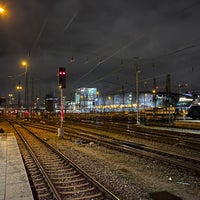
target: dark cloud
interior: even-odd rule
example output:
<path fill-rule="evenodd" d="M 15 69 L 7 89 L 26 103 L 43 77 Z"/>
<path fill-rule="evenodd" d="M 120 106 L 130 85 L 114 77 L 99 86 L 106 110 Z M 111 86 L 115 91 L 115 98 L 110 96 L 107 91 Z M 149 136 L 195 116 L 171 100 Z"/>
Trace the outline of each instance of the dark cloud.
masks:
<path fill-rule="evenodd" d="M 150 90 L 153 85 L 153 78 L 157 78 L 160 88 L 165 88 L 166 75 L 171 73 L 172 85 L 174 92 L 178 91 L 177 86 L 179 82 L 188 82 L 191 90 L 200 92 L 198 84 L 199 66 L 199 46 L 200 40 L 199 35 L 200 31 L 199 24 L 200 14 L 198 11 L 200 6 L 199 1 L 173 0 L 160 1 L 156 0 L 117 0 L 113 1 L 105 0 L 60 0 L 56 1 L 50 0 L 46 1 L 32 0 L 27 1 L 23 0 L 13 1 L 6 4 L 9 11 L 9 15 L 0 19 L 0 59 L 1 67 L 0 80 L 1 90 L 0 95 L 6 96 L 15 86 L 20 79 L 23 84 L 23 73 L 24 69 L 20 66 L 20 60 L 24 58 L 29 59 L 29 66 L 28 70 L 30 79 L 35 79 L 35 94 L 40 93 L 44 95 L 50 91 L 54 93 L 58 93 L 57 86 L 57 79 L 56 74 L 59 66 L 66 67 L 68 75 L 67 78 L 67 87 L 64 92 L 68 98 L 73 98 L 75 89 L 82 86 L 91 87 L 97 87 L 106 94 L 118 92 L 124 84 L 126 91 L 135 91 L 135 70 L 136 58 L 141 69 L 140 78 L 140 88 L 142 91 L 144 81 L 148 81 L 148 89 Z M 11 81 L 7 78 L 11 74 L 15 78 Z"/>

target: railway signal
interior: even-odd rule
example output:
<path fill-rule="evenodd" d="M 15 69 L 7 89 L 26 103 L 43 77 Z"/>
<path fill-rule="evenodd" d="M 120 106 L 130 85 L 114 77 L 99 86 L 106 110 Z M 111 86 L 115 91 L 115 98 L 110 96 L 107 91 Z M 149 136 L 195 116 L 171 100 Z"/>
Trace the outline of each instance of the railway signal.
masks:
<path fill-rule="evenodd" d="M 64 136 L 63 122 L 64 118 L 64 109 L 63 94 L 63 88 L 66 88 L 66 69 L 62 67 L 59 67 L 58 74 L 58 82 L 60 90 L 60 101 L 61 99 L 60 106 L 60 111 L 61 121 L 60 128 L 58 128 L 58 137 L 62 139 Z"/>
<path fill-rule="evenodd" d="M 66 69 L 62 67 L 59 67 L 58 77 L 58 81 L 59 87 L 64 88 L 66 88 Z"/>

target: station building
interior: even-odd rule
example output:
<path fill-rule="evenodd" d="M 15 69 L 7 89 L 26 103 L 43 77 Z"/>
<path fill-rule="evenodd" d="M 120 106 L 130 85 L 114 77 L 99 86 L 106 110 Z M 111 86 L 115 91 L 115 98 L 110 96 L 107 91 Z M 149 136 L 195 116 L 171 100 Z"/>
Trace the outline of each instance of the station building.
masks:
<path fill-rule="evenodd" d="M 130 111 L 134 111 L 136 108 L 136 101 L 135 94 L 133 93 L 114 94 L 112 95 L 102 95 L 98 90 L 97 92 L 97 88 L 77 88 L 75 92 L 75 102 L 70 104 L 69 105 L 68 109 L 72 111 L 89 112 L 93 111 L 102 112 L 111 112 Z M 152 107 L 153 104 L 152 99 L 152 93 L 148 92 L 144 92 L 139 94 L 140 109 L 147 107 Z"/>
<path fill-rule="evenodd" d="M 78 88 L 77 90 L 76 88 L 75 95 L 75 103 L 76 109 L 83 111 L 92 110 L 95 108 L 97 100 L 97 94 L 98 96 L 97 89 L 98 88 Z"/>
<path fill-rule="evenodd" d="M 68 110 L 74 111 L 85 112 L 89 112 L 93 111 L 98 112 L 110 112 L 137 111 L 136 96 L 135 92 L 122 93 L 110 95 L 103 95 L 95 88 L 78 88 L 75 93 L 75 102 L 70 104 L 68 104 Z M 149 108 L 153 108 L 160 109 L 168 107 L 177 107 L 182 109 L 186 109 L 193 103 L 193 98 L 191 94 L 185 94 L 171 93 L 168 95 L 164 92 L 159 92 L 153 93 L 149 91 L 143 91 L 139 93 L 138 101 L 139 103 L 139 110 L 143 110 Z M 187 107 L 183 106 L 184 103 L 187 103 Z"/>

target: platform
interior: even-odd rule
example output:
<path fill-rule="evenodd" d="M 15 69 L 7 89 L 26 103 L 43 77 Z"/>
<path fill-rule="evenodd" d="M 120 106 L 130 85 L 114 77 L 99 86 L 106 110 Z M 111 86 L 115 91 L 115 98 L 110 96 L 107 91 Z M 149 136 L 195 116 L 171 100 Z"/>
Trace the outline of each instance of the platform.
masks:
<path fill-rule="evenodd" d="M 26 172 L 19 149 L 16 139 L 13 133 L 0 133 L 0 200 L 34 200 L 31 189 Z"/>
<path fill-rule="evenodd" d="M 195 129 L 200 131 L 200 120 L 176 120 L 174 123 L 174 125 L 175 127 L 182 128 Z"/>

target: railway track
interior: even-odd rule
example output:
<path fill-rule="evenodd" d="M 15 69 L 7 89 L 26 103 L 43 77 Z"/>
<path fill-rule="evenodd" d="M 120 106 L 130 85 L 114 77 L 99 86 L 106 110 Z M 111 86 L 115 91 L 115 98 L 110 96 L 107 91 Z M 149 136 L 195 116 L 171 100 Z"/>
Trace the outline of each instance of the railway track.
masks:
<path fill-rule="evenodd" d="M 185 156 L 170 152 L 158 149 L 154 147 L 143 144 L 131 142 L 130 141 L 115 139 L 111 137 L 96 133 L 97 132 L 87 131 L 79 128 L 71 128 L 67 127 L 67 133 L 74 136 L 75 137 L 80 137 L 84 139 L 84 140 L 93 141 L 102 145 L 116 150 L 119 151 L 125 152 L 133 155 L 137 155 L 143 157 L 149 158 L 171 164 L 177 167 L 200 174 L 200 161 L 199 157 Z"/>
<path fill-rule="evenodd" d="M 32 188 L 34 188 L 35 199 L 62 200 L 68 199 L 73 200 L 93 200 L 97 199 L 114 200 L 118 199 L 117 197 L 90 176 L 74 163 L 52 147 L 43 140 L 22 125 L 14 123 L 11 123 L 15 131 L 18 135 L 19 139 L 23 141 L 23 145 L 20 141 L 20 147 L 22 154 L 28 173 L 31 178 Z"/>
<path fill-rule="evenodd" d="M 90 121 L 87 124 L 87 120 L 83 120 L 82 124 L 83 123 L 85 127 L 92 128 L 92 127 L 101 130 L 108 130 L 118 132 L 125 135 L 132 136 L 144 139 L 144 138 L 149 140 L 156 141 L 164 143 L 171 144 L 196 150 L 200 151 L 200 135 L 191 133 L 176 131 L 177 132 L 170 130 L 164 130 L 148 127 L 137 126 L 130 124 L 116 122 L 118 123 L 110 122 L 111 123 L 105 122 L 97 123 L 94 121 Z"/>
<path fill-rule="evenodd" d="M 76 138 L 80 138 L 84 141 L 88 141 L 88 142 L 92 141 L 101 145 L 118 151 L 125 152 L 130 154 L 148 158 L 161 161 L 165 163 L 168 163 L 180 168 L 200 174 L 200 161 L 199 157 L 194 157 L 181 155 L 174 153 L 162 150 L 143 144 L 134 143 L 129 141 L 121 140 L 99 133 L 98 134 L 96 130 L 87 130 L 82 127 L 68 126 L 67 125 L 66 130 L 68 136 Z M 56 127 L 53 131 L 52 128 L 48 129 L 50 128 L 45 127 L 44 130 L 49 131 L 51 131 L 56 132 Z M 32 124 L 31 126 L 43 129 L 40 125 L 36 125 Z"/>

